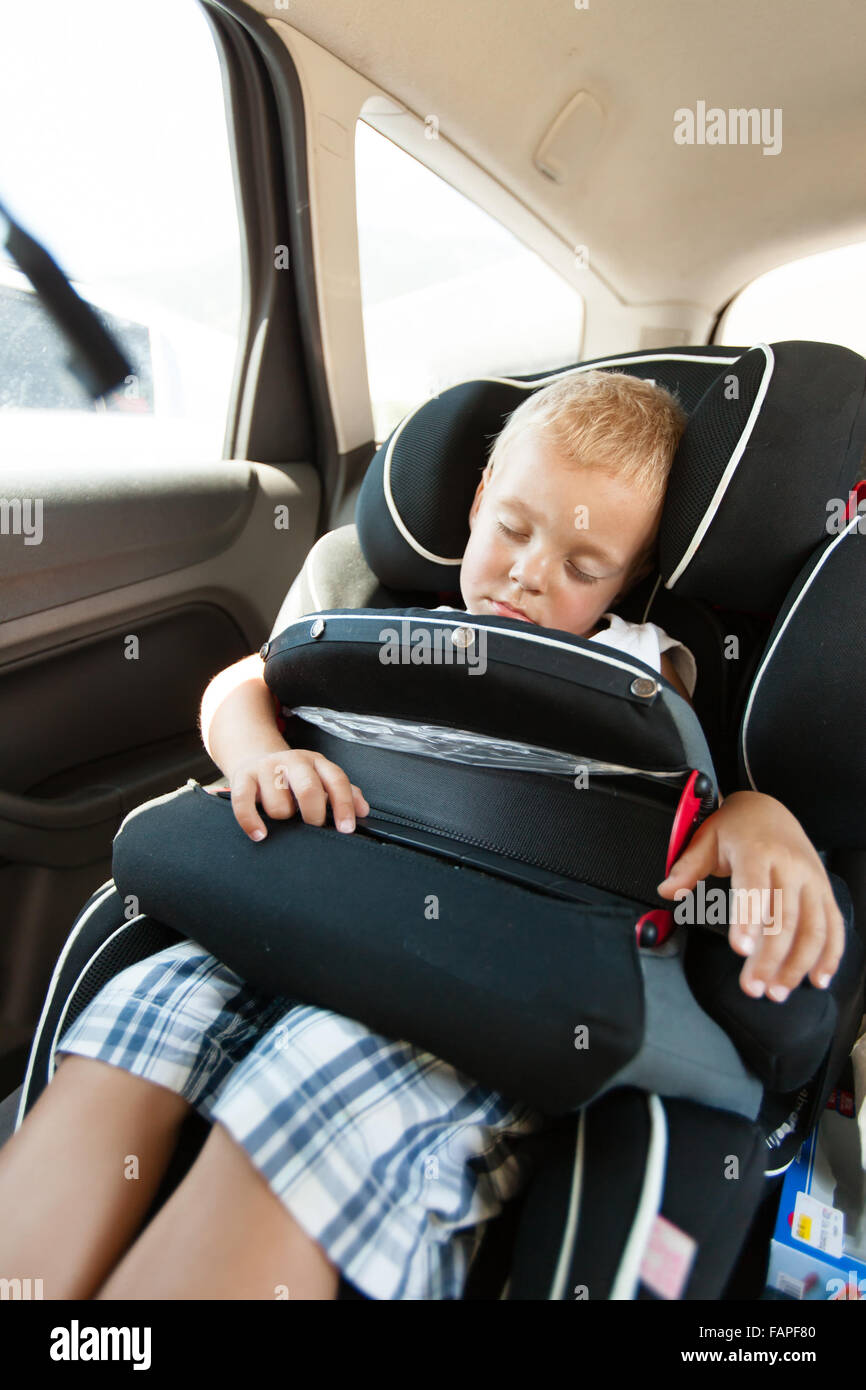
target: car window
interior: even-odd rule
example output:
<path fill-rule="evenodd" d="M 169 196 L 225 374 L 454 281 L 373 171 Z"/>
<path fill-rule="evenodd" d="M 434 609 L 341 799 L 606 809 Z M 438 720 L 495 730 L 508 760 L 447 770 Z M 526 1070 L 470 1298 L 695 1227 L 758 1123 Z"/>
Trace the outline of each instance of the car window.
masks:
<path fill-rule="evenodd" d="M 776 268 L 753 281 L 738 294 L 721 319 L 714 341 L 721 344 L 748 345 L 761 341 L 769 343 L 796 339 L 838 343 L 866 356 L 866 242 L 810 256 Z"/>
<path fill-rule="evenodd" d="M 361 119 L 356 126 L 356 195 L 364 334 L 376 443 L 382 442 L 410 408 L 456 382 L 480 375 L 527 374 L 579 361 L 585 308 L 580 294 L 494 218 Z"/>
<path fill-rule="evenodd" d="M 67 366 L 68 345 L 4 247 L 0 245 L 0 456 L 9 463 L 36 456 L 145 457 L 221 457 L 236 355 L 241 307 L 241 251 L 221 74 L 211 30 L 195 0 L 77 0 L 76 5 L 52 7 L 50 24 L 38 7 L 12 6 L 5 16 L 0 69 L 0 199 L 24 228 L 42 242 L 126 353 L 133 371 L 111 395 L 94 401 Z"/>

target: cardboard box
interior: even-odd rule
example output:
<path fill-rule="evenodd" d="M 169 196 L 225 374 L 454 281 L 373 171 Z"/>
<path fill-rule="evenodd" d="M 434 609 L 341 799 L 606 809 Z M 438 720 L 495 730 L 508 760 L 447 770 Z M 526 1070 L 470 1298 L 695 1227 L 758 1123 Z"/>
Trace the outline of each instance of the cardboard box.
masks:
<path fill-rule="evenodd" d="M 839 1298 L 866 1298 L 866 1173 L 862 1165 L 859 1131 L 854 1112 L 854 1096 L 851 1090 L 838 1088 L 832 1092 L 820 1122 L 787 1171 L 781 1193 L 766 1282 L 768 1287 L 796 1299 L 824 1301 Z"/>

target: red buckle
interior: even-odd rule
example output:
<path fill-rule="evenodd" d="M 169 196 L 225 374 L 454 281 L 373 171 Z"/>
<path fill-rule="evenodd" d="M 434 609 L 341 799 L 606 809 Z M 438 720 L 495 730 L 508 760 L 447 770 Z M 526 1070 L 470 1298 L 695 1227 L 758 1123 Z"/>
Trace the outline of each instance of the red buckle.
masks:
<path fill-rule="evenodd" d="M 704 801 L 711 789 L 709 779 L 697 770 L 693 770 L 681 794 L 674 817 L 666 856 L 665 877 L 669 874 L 674 864 L 690 839 L 700 821 Z M 656 908 L 642 915 L 635 927 L 638 947 L 653 947 L 662 945 L 672 933 L 675 925 L 673 909 Z"/>
<path fill-rule="evenodd" d="M 863 517 L 862 504 L 866 503 L 866 478 L 855 485 L 848 494 L 845 521 L 850 522 L 859 514 Z M 863 525 L 861 521 L 861 531 Z"/>
<path fill-rule="evenodd" d="M 668 909 L 652 909 L 643 915 L 638 921 L 635 928 L 638 947 L 650 948 L 662 945 L 672 933 L 675 925 L 672 911 Z"/>

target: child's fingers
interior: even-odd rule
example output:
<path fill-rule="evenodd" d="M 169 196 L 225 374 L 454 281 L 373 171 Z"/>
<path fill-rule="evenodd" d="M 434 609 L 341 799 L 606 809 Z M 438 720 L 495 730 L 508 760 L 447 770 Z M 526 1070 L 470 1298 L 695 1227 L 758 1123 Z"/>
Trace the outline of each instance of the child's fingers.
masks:
<path fill-rule="evenodd" d="M 761 997 L 764 993 L 768 977 L 774 976 L 777 965 L 787 953 L 796 923 L 796 906 L 790 890 L 774 896 L 774 879 L 769 856 L 757 847 L 754 852 L 745 853 L 736 861 L 731 877 L 731 890 L 729 896 L 729 943 L 736 952 L 748 957 L 740 975 L 740 985 L 751 997 Z"/>
<path fill-rule="evenodd" d="M 259 784 L 262 807 L 272 819 L 287 819 L 294 815 L 297 807 L 291 786 L 291 771 L 288 762 L 280 762 L 267 766 L 267 771 L 261 771 Z"/>
<path fill-rule="evenodd" d="M 256 794 L 258 790 L 258 781 L 252 773 L 245 773 L 234 776 L 231 787 L 231 804 L 237 822 L 247 835 L 254 839 L 263 839 L 266 834 L 266 828 L 256 810 Z"/>
<path fill-rule="evenodd" d="M 736 855 L 731 866 L 728 935 L 730 945 L 737 953 L 750 957 L 751 968 L 741 974 L 741 983 L 754 976 L 754 958 L 765 942 L 765 937 L 770 933 L 777 935 L 781 932 L 781 925 L 771 921 L 773 898 L 772 862 L 769 853 L 761 846 L 754 846 Z"/>
<path fill-rule="evenodd" d="M 322 827 L 325 823 L 327 814 L 328 790 L 327 780 L 322 771 L 322 765 L 327 763 L 326 759 L 317 757 L 313 760 L 297 759 L 287 766 L 289 789 L 294 797 L 304 823 Z"/>
<path fill-rule="evenodd" d="M 824 897 L 826 923 L 827 927 L 825 945 L 818 959 L 809 972 L 811 983 L 819 988 L 826 988 L 838 968 L 845 950 L 845 936 L 844 921 L 833 896 L 828 890 Z"/>
<path fill-rule="evenodd" d="M 714 830 L 708 823 L 698 829 L 686 849 L 679 855 L 667 876 L 657 887 L 659 895 L 666 898 L 673 898 L 677 890 L 694 888 L 699 880 L 719 872 L 718 840 Z"/>
<path fill-rule="evenodd" d="M 356 821 L 355 794 L 356 790 L 343 769 L 324 757 L 316 759 L 316 768 L 330 799 L 335 823 L 339 831 L 346 833 L 354 832 Z"/>
<path fill-rule="evenodd" d="M 793 939 L 785 956 L 777 965 L 773 976 L 768 970 L 765 976 L 768 998 L 782 1003 L 792 989 L 796 988 L 820 957 L 826 942 L 827 928 L 826 914 L 822 892 L 816 882 L 807 880 L 801 887 L 799 895 L 799 910 Z"/>
<path fill-rule="evenodd" d="M 357 814 L 363 817 L 369 815 L 371 809 L 369 804 L 360 789 L 353 783 L 352 788 L 354 798 L 354 802 Z"/>
<path fill-rule="evenodd" d="M 761 997 L 775 980 L 779 967 L 787 956 L 796 933 L 800 909 L 800 884 L 794 879 L 787 878 L 772 884 L 768 898 L 762 892 L 760 918 L 759 923 L 749 928 L 753 936 L 754 948 L 741 974 L 741 981 L 746 992 L 755 997 Z"/>

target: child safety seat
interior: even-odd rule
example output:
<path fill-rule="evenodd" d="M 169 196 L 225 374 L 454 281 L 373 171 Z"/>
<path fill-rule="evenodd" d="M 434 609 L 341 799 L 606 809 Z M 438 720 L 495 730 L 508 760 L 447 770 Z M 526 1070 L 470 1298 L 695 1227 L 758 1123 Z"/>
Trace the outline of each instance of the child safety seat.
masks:
<path fill-rule="evenodd" d="M 320 750 L 362 788 L 372 810 L 350 837 L 300 820 L 270 821 L 268 839 L 256 846 L 237 827 L 227 794 L 209 795 L 196 781 L 129 813 L 114 840 L 114 877 L 85 904 L 59 959 L 31 1052 L 17 1123 L 52 1077 L 59 1037 L 111 975 L 184 935 L 193 937 L 257 987 L 358 1018 L 376 1032 L 413 1041 L 479 1081 L 549 1113 L 552 1127 L 540 1137 L 537 1172 L 522 1197 L 482 1231 L 464 1298 L 721 1298 L 754 1214 L 815 1123 L 852 1047 L 864 1005 L 865 755 L 853 735 L 866 663 L 866 487 L 855 488 L 866 443 L 866 360 L 836 345 L 791 341 L 743 349 L 712 347 L 624 354 L 534 376 L 461 382 L 408 414 L 373 458 L 360 491 L 355 522 L 321 538 L 289 592 L 262 653 L 290 745 Z M 698 668 L 693 708 L 647 664 L 592 641 L 494 616 L 465 614 L 456 588 L 472 498 L 492 440 L 525 396 L 563 374 L 595 369 L 631 372 L 674 390 L 690 417 L 672 468 L 659 539 L 659 569 L 616 609 L 632 621 L 654 621 L 693 650 Z M 821 854 L 846 925 L 846 955 L 827 992 L 803 983 L 784 1004 L 747 998 L 737 983 L 743 961 L 727 945 L 727 912 L 683 922 L 654 888 L 722 794 L 744 786 L 774 795 L 792 810 Z M 728 881 L 707 881 L 694 903 L 727 897 Z"/>

